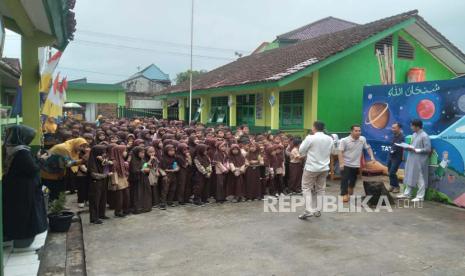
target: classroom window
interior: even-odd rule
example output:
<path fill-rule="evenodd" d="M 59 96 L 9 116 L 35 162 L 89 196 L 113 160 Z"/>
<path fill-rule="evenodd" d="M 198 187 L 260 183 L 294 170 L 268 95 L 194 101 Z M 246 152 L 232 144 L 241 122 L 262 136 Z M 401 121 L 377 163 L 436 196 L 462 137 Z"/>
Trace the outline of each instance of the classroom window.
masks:
<path fill-rule="evenodd" d="M 409 59 L 414 59 L 414 47 L 406 41 L 406 40 L 399 36 L 398 45 L 398 50 L 397 54 L 398 58 Z"/>
<path fill-rule="evenodd" d="M 255 124 L 255 97 L 254 93 L 249 95 L 241 95 L 236 97 L 236 112 L 237 126 L 245 124 L 249 126 L 254 126 Z"/>
<path fill-rule="evenodd" d="M 208 123 L 217 124 L 225 124 L 225 125 L 229 124 L 229 113 L 228 98 L 229 97 L 226 96 L 222 97 L 212 97 L 211 100 L 211 109 L 209 119 L 208 118 Z"/>
<path fill-rule="evenodd" d="M 286 129 L 297 128 L 303 128 L 303 121 L 304 99 L 304 93 L 302 89 L 298 91 L 291 91 L 281 92 L 279 96 L 279 106 L 280 110 L 279 115 L 279 124 L 280 128 Z"/>
<path fill-rule="evenodd" d="M 200 99 L 198 98 L 194 98 L 196 99 L 192 99 L 192 107 L 191 111 L 192 113 L 191 120 L 197 122 L 200 120 L 200 109 L 199 111 L 200 105 Z M 189 99 L 186 99 L 185 110 L 185 121 L 187 122 L 189 119 L 189 110 L 190 110 L 188 106 L 189 104 Z"/>

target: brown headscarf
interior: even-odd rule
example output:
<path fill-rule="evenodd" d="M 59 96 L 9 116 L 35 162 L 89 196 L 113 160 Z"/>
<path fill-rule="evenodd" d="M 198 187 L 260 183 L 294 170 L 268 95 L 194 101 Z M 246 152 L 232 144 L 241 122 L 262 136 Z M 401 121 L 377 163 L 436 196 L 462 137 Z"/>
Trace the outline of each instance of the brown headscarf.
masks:
<path fill-rule="evenodd" d="M 229 161 L 233 163 L 235 167 L 240 167 L 244 165 L 245 163 L 245 158 L 242 154 L 239 145 L 235 144 L 233 144 L 230 149 L 229 157 Z M 238 153 L 237 154 L 233 154 L 232 150 L 234 149 L 237 149 Z"/>
<path fill-rule="evenodd" d="M 129 174 L 128 170 L 125 164 L 125 160 L 123 154 L 126 150 L 126 146 L 124 145 L 118 145 L 111 148 L 111 157 L 113 161 L 113 166 L 114 172 L 116 172 L 117 173 L 119 177 L 127 177 Z"/>

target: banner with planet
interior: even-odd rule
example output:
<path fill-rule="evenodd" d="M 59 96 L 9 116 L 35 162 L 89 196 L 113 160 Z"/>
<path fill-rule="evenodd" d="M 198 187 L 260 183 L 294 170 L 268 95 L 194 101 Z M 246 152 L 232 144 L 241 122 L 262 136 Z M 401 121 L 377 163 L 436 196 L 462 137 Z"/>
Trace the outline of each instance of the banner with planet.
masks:
<path fill-rule="evenodd" d="M 429 188 L 427 198 L 443 201 L 465 207 L 465 177 L 464 173 L 465 145 L 465 79 L 455 79 L 451 80 L 424 82 L 393 85 L 367 86 L 364 89 L 362 132 L 372 147 L 377 160 L 385 165 L 390 149 L 390 142 L 392 137 L 391 126 L 395 121 L 402 124 L 403 131 L 408 140 L 411 134 L 410 123 L 412 119 L 421 119 L 424 124 L 424 129 L 430 136 L 432 140 L 433 151 L 431 155 Z"/>

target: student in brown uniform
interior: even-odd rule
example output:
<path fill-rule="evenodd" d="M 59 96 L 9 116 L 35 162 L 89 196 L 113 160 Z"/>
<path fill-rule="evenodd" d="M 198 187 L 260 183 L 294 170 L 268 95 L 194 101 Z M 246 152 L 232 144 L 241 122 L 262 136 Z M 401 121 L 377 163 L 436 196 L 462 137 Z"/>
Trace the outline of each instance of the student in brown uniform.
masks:
<path fill-rule="evenodd" d="M 178 183 L 176 192 L 176 196 L 179 204 L 183 206 L 186 202 L 185 200 L 186 192 L 186 187 L 190 185 L 191 179 L 187 177 L 189 177 L 189 173 L 192 167 L 192 157 L 191 159 L 189 148 L 187 144 L 182 143 L 177 146 L 177 154 L 176 158 L 179 166 L 178 178 L 177 179 Z"/>
<path fill-rule="evenodd" d="M 110 162 L 107 158 L 107 147 L 104 145 L 97 145 L 92 148 L 89 156 L 88 165 L 88 170 L 91 181 L 89 188 L 89 200 L 90 222 L 96 224 L 102 224 L 102 219 L 109 219 L 105 214 L 106 204 L 106 193 L 109 177 L 112 173 L 108 169 Z"/>
<path fill-rule="evenodd" d="M 208 182 L 212 174 L 212 168 L 210 159 L 207 153 L 208 146 L 204 144 L 198 144 L 196 147 L 196 152 L 194 160 L 195 169 L 193 178 L 194 186 L 193 184 L 194 204 L 197 205 L 202 205 L 206 201 L 202 202 L 205 187 L 204 186 L 206 182 Z"/>
<path fill-rule="evenodd" d="M 215 198 L 217 202 L 221 203 L 226 200 L 226 176 L 229 171 L 229 163 L 227 153 L 226 143 L 222 141 L 218 141 L 216 144 L 217 150 L 214 156 L 215 167 L 216 179 L 216 191 Z"/>
<path fill-rule="evenodd" d="M 129 166 L 129 176 L 130 188 L 132 191 L 133 209 L 133 213 L 138 214 L 151 211 L 152 207 L 151 189 L 148 177 L 149 169 L 145 170 L 144 166 L 145 162 L 145 149 L 141 146 L 136 146 L 132 152 L 132 157 Z"/>
<path fill-rule="evenodd" d="M 294 137 L 291 141 L 288 148 L 286 149 L 286 153 L 290 160 L 289 167 L 289 172 L 288 181 L 289 189 L 291 193 L 301 193 L 301 185 L 303 170 L 303 159 L 299 153 L 299 147 L 302 141 L 300 137 Z"/>
<path fill-rule="evenodd" d="M 125 217 L 129 212 L 129 186 L 127 178 L 129 174 L 128 165 L 125 159 L 127 156 L 127 147 L 124 145 L 119 145 L 111 148 L 113 161 L 112 172 L 113 170 L 113 176 L 110 177 L 111 183 L 110 190 L 114 191 L 114 213 L 116 217 Z"/>
<path fill-rule="evenodd" d="M 246 163 L 245 181 L 246 187 L 246 195 L 247 199 L 251 200 L 260 199 L 262 198 L 261 184 L 260 177 L 260 166 L 263 166 L 263 159 L 260 154 L 256 143 L 251 143 L 247 152 L 245 161 Z"/>
<path fill-rule="evenodd" d="M 174 145 L 170 144 L 166 144 L 164 148 L 163 154 L 160 166 L 160 168 L 166 175 L 168 191 L 162 191 L 161 193 L 163 198 L 167 192 L 166 203 L 167 201 L 168 206 L 175 207 L 174 201 L 173 203 L 176 194 L 177 182 L 177 172 L 179 171 L 179 167 L 176 160 L 175 149 Z"/>
<path fill-rule="evenodd" d="M 235 185 L 235 189 L 234 193 L 237 201 L 245 201 L 245 194 L 246 192 L 244 175 L 246 170 L 246 163 L 245 158 L 242 153 L 240 148 L 238 144 L 233 144 L 230 149 L 229 160 L 230 169 L 231 173 L 231 180 Z"/>

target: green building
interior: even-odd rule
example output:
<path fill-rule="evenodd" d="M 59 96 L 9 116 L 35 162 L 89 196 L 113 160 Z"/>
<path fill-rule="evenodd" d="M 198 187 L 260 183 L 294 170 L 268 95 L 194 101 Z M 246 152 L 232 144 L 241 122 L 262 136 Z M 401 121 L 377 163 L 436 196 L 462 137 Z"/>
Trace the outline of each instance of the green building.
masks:
<path fill-rule="evenodd" d="M 126 105 L 126 97 L 124 88 L 118 84 L 89 83 L 85 78 L 80 80 L 71 81 L 68 83 L 67 98 L 66 102 L 71 102 L 80 104 L 84 108 L 77 113 L 81 113 L 83 118 L 88 121 L 94 121 L 99 114 L 100 114 L 106 117 L 117 117 L 118 114 L 117 109 Z"/>
<path fill-rule="evenodd" d="M 252 130 L 261 131 L 267 130 L 276 131 L 280 130 L 297 134 L 301 134 L 310 129 L 313 121 L 318 119 L 326 122 L 328 130 L 332 132 L 347 132 L 350 125 L 362 122 L 362 94 L 364 86 L 381 84 L 378 61 L 375 49 L 383 49 L 385 44 L 394 48 L 393 58 L 397 83 L 407 82 L 407 74 L 413 68 L 423 68 L 426 72 L 426 80 L 450 79 L 465 73 L 465 55 L 442 35 L 430 25 L 415 10 L 361 25 L 348 22 L 353 26 L 344 26 L 335 32 L 328 31 L 324 34 L 302 39 L 290 40 L 268 48 L 262 46 L 259 51 L 213 70 L 195 79 L 193 83 L 193 118 L 199 117 L 200 122 L 210 124 L 226 124 L 232 127 L 245 123 L 250 125 Z M 164 117 L 168 117 L 168 100 L 177 99 L 179 108 L 179 119 L 186 120 L 188 111 L 189 83 L 183 83 L 164 90 L 160 98 L 164 100 Z"/>

